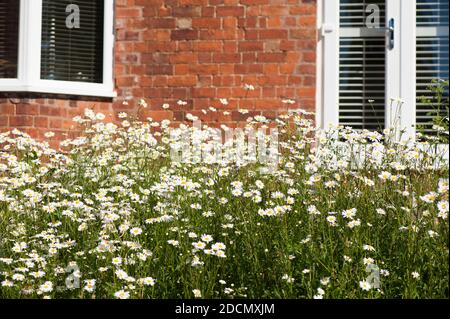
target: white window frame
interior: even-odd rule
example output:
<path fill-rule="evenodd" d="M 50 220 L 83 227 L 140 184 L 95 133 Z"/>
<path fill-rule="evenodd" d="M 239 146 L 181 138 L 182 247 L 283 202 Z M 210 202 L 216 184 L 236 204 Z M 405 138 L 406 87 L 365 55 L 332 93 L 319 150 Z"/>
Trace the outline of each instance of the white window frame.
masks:
<path fill-rule="evenodd" d="M 394 122 L 388 102 L 390 98 L 400 99 L 405 103 L 401 109 L 401 127 L 407 130 L 404 138 L 415 138 L 416 126 L 416 30 L 416 0 L 387 0 L 386 7 L 386 24 L 391 18 L 395 18 L 395 45 L 393 49 L 388 50 L 386 58 L 386 100 L 385 125 L 388 129 Z M 336 126 L 339 122 L 339 50 L 340 28 L 340 0 L 319 0 L 318 7 L 318 27 L 319 31 L 318 52 L 318 59 L 317 64 L 321 66 L 318 72 L 317 83 L 316 122 L 319 127 L 326 128 L 331 125 Z"/>
<path fill-rule="evenodd" d="M 114 90 L 113 67 L 114 45 L 114 0 L 104 0 L 104 27 L 103 50 L 103 83 L 92 83 L 69 81 L 45 80 L 40 78 L 41 52 L 42 12 L 42 0 L 20 0 L 19 31 L 18 62 L 18 67 L 17 78 L 13 79 L 0 79 L 0 92 L 28 92 L 73 95 L 103 97 L 113 97 L 118 96 Z"/>

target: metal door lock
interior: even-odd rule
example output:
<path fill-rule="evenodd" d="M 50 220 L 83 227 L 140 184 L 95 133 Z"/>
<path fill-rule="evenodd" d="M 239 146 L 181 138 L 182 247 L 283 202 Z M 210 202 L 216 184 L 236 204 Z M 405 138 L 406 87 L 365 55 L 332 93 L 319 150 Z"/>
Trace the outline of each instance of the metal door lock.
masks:
<path fill-rule="evenodd" d="M 373 28 L 377 31 L 375 32 L 383 32 L 386 34 L 387 42 L 387 48 L 390 50 L 394 49 L 395 41 L 395 20 L 392 18 L 389 20 L 388 27 L 382 28 Z"/>
<path fill-rule="evenodd" d="M 394 49 L 395 39 L 395 21 L 392 17 L 389 21 L 388 27 L 386 31 L 387 35 L 387 45 L 390 50 Z"/>

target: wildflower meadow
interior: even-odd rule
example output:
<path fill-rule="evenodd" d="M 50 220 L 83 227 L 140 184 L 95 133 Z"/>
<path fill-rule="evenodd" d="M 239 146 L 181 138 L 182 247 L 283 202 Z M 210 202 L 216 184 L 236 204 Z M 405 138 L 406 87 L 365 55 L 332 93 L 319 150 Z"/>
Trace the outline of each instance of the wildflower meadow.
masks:
<path fill-rule="evenodd" d="M 51 149 L 46 141 L 38 141 L 17 130 L 0 134 L 0 298 L 137 298 L 275 298 L 317 299 L 366 298 L 449 298 L 448 147 L 433 136 L 410 139 L 397 127 L 376 132 L 336 126 L 321 130 L 316 128 L 311 113 L 297 109 L 271 120 L 262 116 L 249 117 L 239 132 L 246 137 L 252 130 L 260 143 L 268 142 L 264 154 L 234 138 L 225 142 L 217 134 L 217 128 L 184 124 L 176 126 L 169 121 L 140 120 L 125 113 L 119 114 L 120 121 L 106 122 L 103 114 L 86 109 L 85 114 L 74 119 L 83 129 L 77 138 L 63 141 L 59 150 Z M 262 154 L 269 160 L 262 162 L 257 157 Z M 221 112 L 211 107 L 203 112 Z M 232 128 L 221 126 L 220 130 L 226 132 Z M 269 146 L 270 139 L 277 148 Z"/>

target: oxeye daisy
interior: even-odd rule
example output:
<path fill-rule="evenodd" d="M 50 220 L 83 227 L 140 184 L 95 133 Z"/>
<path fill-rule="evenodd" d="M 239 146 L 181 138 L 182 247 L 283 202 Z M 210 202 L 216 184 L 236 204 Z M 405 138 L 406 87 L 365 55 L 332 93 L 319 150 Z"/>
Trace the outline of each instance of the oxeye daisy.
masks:
<path fill-rule="evenodd" d="M 363 245 L 363 250 L 370 251 L 375 251 L 375 248 L 373 246 L 369 245 Z"/>
<path fill-rule="evenodd" d="M 360 281 L 359 284 L 360 288 L 365 291 L 368 291 L 372 289 L 372 287 L 370 283 L 364 280 L 365 281 Z"/>
<path fill-rule="evenodd" d="M 138 227 L 133 227 L 135 228 L 130 229 L 130 234 L 134 236 L 138 236 L 138 235 L 142 234 L 142 229 Z"/>
<path fill-rule="evenodd" d="M 14 283 L 12 281 L 8 280 L 5 280 L 1 282 L 1 285 L 4 287 L 13 287 Z"/>
<path fill-rule="evenodd" d="M 392 174 L 386 171 L 383 171 L 382 173 L 378 175 L 380 179 L 384 180 L 385 181 L 390 179 L 392 175 Z"/>
<path fill-rule="evenodd" d="M 179 246 L 179 241 L 175 240 L 168 240 L 167 243 L 171 245 L 176 247 Z"/>
<path fill-rule="evenodd" d="M 329 216 L 326 218 L 329 223 L 331 226 L 335 226 L 336 224 L 337 219 L 336 218 L 335 216 Z"/>
<path fill-rule="evenodd" d="M 255 87 L 253 85 L 249 84 L 245 83 L 247 84 L 244 84 L 244 89 L 247 90 L 251 91 L 255 90 Z"/>
<path fill-rule="evenodd" d="M 365 265 L 369 265 L 374 264 L 374 259 L 369 257 L 370 258 L 363 258 L 363 264 Z"/>
<path fill-rule="evenodd" d="M 214 254 L 218 257 L 222 258 L 226 258 L 227 257 L 224 251 L 222 250 L 216 250 L 218 251 L 214 251 Z"/>
<path fill-rule="evenodd" d="M 282 277 L 282 279 L 286 281 L 288 283 L 294 283 L 295 279 L 288 275 L 289 274 L 284 274 Z"/>
<path fill-rule="evenodd" d="M 329 284 L 330 280 L 330 279 L 329 277 L 325 277 L 321 279 L 320 282 L 322 285 L 327 286 Z"/>
<path fill-rule="evenodd" d="M 83 289 L 84 290 L 88 292 L 94 292 L 95 288 L 96 280 L 94 279 L 90 279 L 92 280 L 85 280 L 85 285 Z"/>
<path fill-rule="evenodd" d="M 211 242 L 213 239 L 214 238 L 210 235 L 204 234 L 201 236 L 201 240 L 207 243 Z"/>
<path fill-rule="evenodd" d="M 114 296 L 118 299 L 129 299 L 130 295 L 130 293 L 124 290 L 120 290 L 115 293 L 114 292 Z"/>
<path fill-rule="evenodd" d="M 148 286 L 154 286 L 156 282 L 154 278 L 150 277 L 145 277 L 140 280 L 140 283 L 141 281 L 143 285 Z"/>
<path fill-rule="evenodd" d="M 195 298 L 201 298 L 202 296 L 201 291 L 198 289 L 193 289 L 192 291 L 194 295 Z"/>
<path fill-rule="evenodd" d="M 425 195 L 421 196 L 420 195 L 420 199 L 425 202 L 428 203 L 433 203 L 437 198 L 437 196 L 438 194 L 434 192 L 431 192 Z"/>
<path fill-rule="evenodd" d="M 53 286 L 52 282 L 48 281 L 45 282 L 45 283 L 39 286 L 39 290 L 43 292 L 49 292 L 53 291 Z"/>
<path fill-rule="evenodd" d="M 112 264 L 117 266 L 122 264 L 122 260 L 123 261 L 121 257 L 114 257 L 112 260 Z"/>
<path fill-rule="evenodd" d="M 25 276 L 21 274 L 14 274 L 12 277 L 13 280 L 16 281 L 23 281 L 25 278 Z"/>
<path fill-rule="evenodd" d="M 224 250 L 226 249 L 226 245 L 220 242 L 218 242 L 214 244 L 213 243 L 212 248 L 214 250 Z"/>
<path fill-rule="evenodd" d="M 205 242 L 199 241 L 200 242 L 195 242 L 191 244 L 194 246 L 194 248 L 198 249 L 203 250 L 206 246 Z"/>
<path fill-rule="evenodd" d="M 188 235 L 189 238 L 197 238 L 197 234 L 193 232 L 189 232 Z"/>
<path fill-rule="evenodd" d="M 449 202 L 448 200 L 446 201 L 442 201 L 438 202 L 437 207 L 440 213 L 448 213 L 449 211 Z"/>

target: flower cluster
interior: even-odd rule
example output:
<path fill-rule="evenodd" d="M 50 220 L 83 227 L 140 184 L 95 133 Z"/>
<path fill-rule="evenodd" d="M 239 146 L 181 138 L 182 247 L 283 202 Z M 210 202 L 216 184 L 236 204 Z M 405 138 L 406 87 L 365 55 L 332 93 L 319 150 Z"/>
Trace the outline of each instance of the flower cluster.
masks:
<path fill-rule="evenodd" d="M 61 142 L 61 150 L 51 149 L 46 141 L 40 142 L 17 130 L 0 134 L 0 297 L 7 298 L 224 298 L 242 297 L 265 298 L 292 297 L 296 298 L 425 297 L 448 297 L 448 161 L 431 141 L 417 141 L 394 138 L 391 129 L 380 132 L 360 131 L 340 126 L 317 130 L 308 111 L 287 112 L 274 120 L 259 115 L 248 118 L 246 128 L 277 127 L 279 132 L 278 164 L 274 171 L 265 172 L 260 169 L 263 165 L 240 154 L 236 143 L 230 142 L 228 151 L 237 161 L 200 161 L 193 152 L 182 162 L 172 162 L 170 152 L 174 144 L 183 146 L 177 138 L 186 134 L 192 137 L 201 149 L 214 149 L 216 141 L 208 128 L 201 132 L 184 123 L 175 129 L 170 121 L 138 121 L 121 112 L 118 123 L 104 122 L 105 115 L 89 110 L 74 120 L 84 128 L 81 136 Z M 369 269 L 379 269 L 380 287 L 375 289 Z M 295 101 L 286 99 L 281 103 L 292 105 Z M 223 98 L 220 103 L 225 107 L 229 101 Z M 139 106 L 147 107 L 146 101 L 140 101 Z M 212 108 L 203 112 L 218 111 Z"/>

